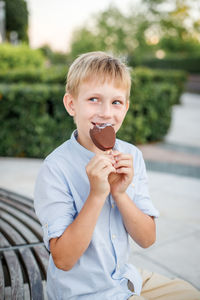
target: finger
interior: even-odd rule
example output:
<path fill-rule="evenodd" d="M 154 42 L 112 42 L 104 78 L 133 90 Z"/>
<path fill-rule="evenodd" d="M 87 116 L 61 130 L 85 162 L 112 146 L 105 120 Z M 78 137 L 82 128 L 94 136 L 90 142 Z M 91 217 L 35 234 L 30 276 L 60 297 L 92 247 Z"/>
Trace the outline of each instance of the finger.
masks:
<path fill-rule="evenodd" d="M 132 169 L 126 167 L 123 167 L 116 169 L 116 171 L 118 174 L 122 174 L 131 175 L 131 177 L 133 173 Z"/>
<path fill-rule="evenodd" d="M 112 155 L 113 151 L 112 149 L 110 150 L 106 150 L 104 153 L 107 155 Z"/>
<path fill-rule="evenodd" d="M 117 150 L 113 150 L 112 153 L 113 156 L 117 156 L 118 155 L 122 153 Z"/>
<path fill-rule="evenodd" d="M 111 167 L 115 169 L 111 163 L 107 161 L 100 161 L 95 167 L 93 170 L 93 172 L 97 173 L 100 172 L 109 167 Z"/>
<path fill-rule="evenodd" d="M 106 164 L 104 165 L 108 165 L 111 164 L 113 167 L 115 163 L 115 159 L 114 161 L 113 157 L 107 157 L 105 160 L 105 158 L 99 161 L 103 161 L 102 162 Z"/>
<path fill-rule="evenodd" d="M 109 162 L 113 164 L 115 163 L 114 159 L 110 156 L 100 155 L 96 155 L 96 156 L 92 158 L 89 164 L 88 163 L 89 169 L 91 169 L 96 168 L 99 164 L 99 163 L 103 162 L 107 163 L 105 162 Z"/>
<path fill-rule="evenodd" d="M 133 160 L 133 156 L 129 154 L 126 154 L 120 153 L 118 154 L 114 157 L 116 161 L 121 160 L 125 160 L 123 159 L 128 160 Z"/>
<path fill-rule="evenodd" d="M 89 177 L 90 176 L 95 176 L 108 165 L 111 165 L 111 163 L 106 160 L 99 160 L 92 163 L 92 164 L 86 167 L 86 171 Z"/>
<path fill-rule="evenodd" d="M 115 161 L 113 155 L 111 154 L 102 154 L 104 155 L 100 155 L 99 154 L 98 159 L 102 160 L 101 159 L 103 160 L 106 159 L 112 162 L 113 161 L 114 162 Z"/>
<path fill-rule="evenodd" d="M 132 161 L 130 160 L 119 160 L 121 161 L 117 161 L 114 165 L 115 168 L 126 167 L 132 167 Z"/>
<path fill-rule="evenodd" d="M 115 159 L 113 154 L 111 153 L 113 152 L 108 152 L 106 151 L 104 155 L 105 156 L 111 160 L 111 161 L 115 162 Z"/>
<path fill-rule="evenodd" d="M 111 173 L 116 173 L 116 169 L 112 166 L 106 166 L 102 171 L 102 175 L 106 177 L 107 179 L 109 175 Z"/>

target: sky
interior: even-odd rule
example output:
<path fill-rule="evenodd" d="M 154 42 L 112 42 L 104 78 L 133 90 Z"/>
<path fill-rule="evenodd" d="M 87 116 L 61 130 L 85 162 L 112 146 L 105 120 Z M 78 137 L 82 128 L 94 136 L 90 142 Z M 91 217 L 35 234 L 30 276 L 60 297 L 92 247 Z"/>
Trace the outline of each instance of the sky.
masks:
<path fill-rule="evenodd" d="M 114 4 L 122 10 L 122 12 L 126 12 L 131 4 L 132 0 L 102 0 L 98 1 L 92 0 L 26 0 L 27 2 L 29 14 L 29 34 L 30 44 L 32 48 L 37 48 L 43 45 L 48 44 L 53 50 L 58 51 L 65 52 L 69 50 L 70 40 L 72 36 L 73 30 L 83 25 L 93 14 L 98 13 L 106 9 L 110 4 Z"/>

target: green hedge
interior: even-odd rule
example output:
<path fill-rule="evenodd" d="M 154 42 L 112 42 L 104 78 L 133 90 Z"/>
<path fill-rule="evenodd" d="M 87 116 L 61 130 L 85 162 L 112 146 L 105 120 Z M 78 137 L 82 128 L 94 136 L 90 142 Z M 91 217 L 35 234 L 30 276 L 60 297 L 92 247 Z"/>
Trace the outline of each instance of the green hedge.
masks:
<path fill-rule="evenodd" d="M 173 103 L 177 101 L 176 100 L 178 93 L 176 86 L 168 83 L 155 83 L 150 83 L 142 84 L 137 84 L 133 89 L 130 99 L 130 107 L 126 117 L 122 126 L 118 134 L 118 137 L 127 141 L 131 143 L 137 144 L 141 144 L 155 141 L 162 140 L 167 133 L 171 123 L 171 111 Z"/>
<path fill-rule="evenodd" d="M 0 83 L 16 83 L 20 82 L 33 83 L 58 83 L 64 85 L 65 85 L 66 79 L 66 75 L 68 71 L 68 67 L 53 66 L 52 67 L 46 68 L 38 68 L 32 67 L 26 68 L 28 67 L 9 69 L 11 70 L 0 70 Z"/>
<path fill-rule="evenodd" d="M 67 138 L 69 137 L 74 127 L 73 121 L 67 114 L 62 103 L 62 99 L 64 94 L 64 87 L 57 84 L 41 84 L 43 85 L 35 84 L 30 85 L 20 84 L 11 84 L 13 85 L 0 84 L 0 121 L 1 125 L 0 138 L 0 155 L 5 156 L 34 157 L 44 157 Z"/>
<path fill-rule="evenodd" d="M 44 56 L 40 50 L 34 50 L 29 48 L 28 45 L 23 45 L 14 46 L 10 44 L 4 43 L 0 45 L 0 70 L 9 71 L 7 70 L 15 68 L 32 67 L 30 66 L 36 67 L 40 67 L 44 66 L 45 60 Z"/>
<path fill-rule="evenodd" d="M 136 83 L 136 86 L 141 85 L 155 83 L 161 83 L 161 82 L 165 83 L 169 83 L 176 86 L 177 91 L 177 95 L 174 99 L 175 103 L 172 104 L 179 104 L 180 102 L 180 97 L 184 90 L 186 81 L 188 76 L 188 73 L 183 71 L 175 70 L 169 70 L 153 69 L 142 67 L 136 67 L 132 73 L 132 77 L 133 77 Z"/>
<path fill-rule="evenodd" d="M 163 69 L 168 69 L 175 70 L 173 69 L 179 70 L 183 70 L 190 73 L 200 73 L 200 54 L 199 56 L 184 58 L 175 56 L 167 58 L 161 59 L 154 58 L 148 59 L 142 61 L 142 65 L 146 66 L 150 68 Z"/>
<path fill-rule="evenodd" d="M 49 153 L 57 146 L 70 137 L 72 131 L 75 127 L 73 120 L 67 113 L 64 108 L 62 101 L 64 93 L 64 85 L 56 84 L 23 84 L 18 83 L 14 84 L 0 84 L 0 120 L 1 124 L 0 139 L 0 156 L 44 157 Z M 129 111 L 123 125 L 118 134 L 118 137 L 135 144 L 143 143 L 162 139 L 169 129 L 171 118 L 171 107 L 178 95 L 178 91 L 175 84 L 159 82 L 144 82 L 137 77 L 133 77 L 133 86 L 131 94 L 131 103 Z"/>
<path fill-rule="evenodd" d="M 47 68 L 18 68 L 7 71 L 0 70 L 0 83 L 15 83 L 19 82 L 34 83 L 57 83 L 65 85 L 66 79 L 66 75 L 68 71 L 68 67 L 55 66 Z M 178 90 L 178 93 L 175 104 L 178 104 L 180 96 L 183 92 L 185 83 L 187 78 L 187 73 L 182 71 L 168 70 L 161 70 L 157 69 L 155 70 L 143 67 L 136 67 L 132 73 L 133 80 L 137 82 L 136 85 L 140 83 L 144 84 L 153 82 L 157 83 L 166 82 L 170 83 L 175 84 Z"/>

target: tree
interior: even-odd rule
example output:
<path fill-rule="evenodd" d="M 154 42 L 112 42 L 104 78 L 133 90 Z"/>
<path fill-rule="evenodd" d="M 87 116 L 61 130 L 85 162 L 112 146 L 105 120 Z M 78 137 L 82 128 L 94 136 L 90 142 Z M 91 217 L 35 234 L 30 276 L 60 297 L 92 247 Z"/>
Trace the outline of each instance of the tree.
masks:
<path fill-rule="evenodd" d="M 18 39 L 22 41 L 28 41 L 28 36 L 27 32 L 28 26 L 28 12 L 27 5 L 26 1 L 22 0 L 3 0 L 5 1 L 6 13 L 6 34 L 8 41 L 10 38 L 10 32 L 15 31 L 18 35 Z"/>
<path fill-rule="evenodd" d="M 61 52 L 57 51 L 53 51 L 49 45 L 48 44 L 44 44 L 44 45 L 37 49 L 40 50 L 46 58 L 47 59 L 47 63 L 51 65 L 64 65 L 68 63 L 67 59 L 67 55 Z"/>
<path fill-rule="evenodd" d="M 192 54 L 199 53 L 200 49 L 200 4 L 198 0 L 155 0 L 146 0 L 146 5 L 149 12 L 148 18 L 153 20 L 149 29 L 149 33 L 153 33 L 153 29 L 157 28 L 156 34 L 157 36 L 157 47 L 162 49 L 167 53 L 165 54 L 173 55 L 177 53 L 178 55 L 187 56 Z"/>
<path fill-rule="evenodd" d="M 95 34 L 94 34 L 89 30 L 88 29 L 83 27 L 75 31 L 74 31 L 72 40 L 71 45 L 70 58 L 68 58 L 72 61 L 80 54 L 86 52 L 92 51 L 103 50 L 100 45 L 99 43 L 99 39 L 96 38 Z"/>
<path fill-rule="evenodd" d="M 117 7 L 111 5 L 104 11 L 90 19 L 90 23 L 82 28 L 76 30 L 73 37 L 71 45 L 71 53 L 76 55 L 87 51 L 102 50 L 110 52 L 116 55 L 120 55 L 126 57 L 130 65 L 139 64 L 144 60 L 159 55 L 161 59 L 163 55 L 174 55 L 186 57 L 200 52 L 200 22 L 198 17 L 200 14 L 200 5 L 198 0 L 141 0 L 140 7 L 132 6 L 127 14 L 123 14 Z M 194 19 L 194 8 L 199 12 L 197 17 Z"/>
<path fill-rule="evenodd" d="M 84 27 L 76 30 L 73 35 L 71 43 L 71 53 L 72 57 L 76 56 L 81 53 L 85 52 L 90 51 L 100 50 L 110 52 L 116 55 L 120 55 L 126 58 L 132 57 L 139 47 L 146 51 L 146 47 L 150 51 L 151 46 L 147 45 L 144 41 L 145 40 L 144 31 L 148 26 L 148 22 L 140 22 L 140 18 L 137 16 L 132 14 L 128 16 L 124 15 L 116 6 L 111 5 L 108 9 L 97 15 L 93 15 L 93 22 Z"/>

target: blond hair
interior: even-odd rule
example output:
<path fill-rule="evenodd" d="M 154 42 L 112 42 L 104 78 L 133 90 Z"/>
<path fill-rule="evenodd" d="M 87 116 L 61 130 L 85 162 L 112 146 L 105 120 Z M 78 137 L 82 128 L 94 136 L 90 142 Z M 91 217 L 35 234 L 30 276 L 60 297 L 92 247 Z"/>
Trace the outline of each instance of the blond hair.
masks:
<path fill-rule="evenodd" d="M 131 84 L 131 78 L 129 70 L 127 66 L 122 62 L 118 59 L 111 56 L 103 52 L 98 51 L 96 52 L 90 52 L 80 55 L 72 64 L 69 69 L 67 77 L 66 92 L 70 94 L 74 97 L 78 96 L 80 84 L 94 79 L 103 84 L 106 81 L 110 82 L 112 81 L 117 88 L 122 88 L 126 90 L 127 99 L 129 99 Z"/>

